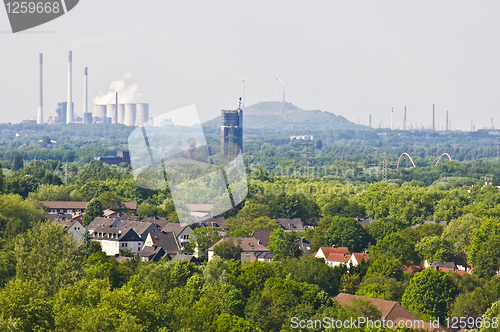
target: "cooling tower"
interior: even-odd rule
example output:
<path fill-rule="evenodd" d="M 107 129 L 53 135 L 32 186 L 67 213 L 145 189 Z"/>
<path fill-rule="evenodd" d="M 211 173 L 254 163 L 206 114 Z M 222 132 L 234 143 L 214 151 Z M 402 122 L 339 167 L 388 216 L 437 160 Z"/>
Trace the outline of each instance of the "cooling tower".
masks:
<path fill-rule="evenodd" d="M 142 126 L 145 125 L 143 124 L 148 122 L 149 116 L 149 104 L 145 103 L 138 103 L 136 109 L 136 120 L 135 125 L 138 126 Z"/>
<path fill-rule="evenodd" d="M 136 104 L 132 104 L 128 103 L 130 104 L 125 104 L 125 111 L 124 124 L 128 126 L 135 126 L 136 120 Z"/>
<path fill-rule="evenodd" d="M 122 124 L 124 124 L 125 118 L 125 104 L 118 104 L 117 119 L 117 123 Z"/>
<path fill-rule="evenodd" d="M 100 105 L 96 104 L 95 106 L 94 104 L 94 116 L 98 118 L 96 122 L 104 123 L 105 121 L 107 110 L 107 106 L 105 105 Z"/>
<path fill-rule="evenodd" d="M 111 123 L 116 123 L 116 118 L 117 120 L 116 113 L 116 104 L 107 104 L 106 107 L 106 117 L 111 118 Z"/>

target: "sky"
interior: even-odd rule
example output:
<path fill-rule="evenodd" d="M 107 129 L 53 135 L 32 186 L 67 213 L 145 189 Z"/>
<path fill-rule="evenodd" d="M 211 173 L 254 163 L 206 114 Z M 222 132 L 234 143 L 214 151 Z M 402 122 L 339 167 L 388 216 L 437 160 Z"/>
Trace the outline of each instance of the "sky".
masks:
<path fill-rule="evenodd" d="M 367 125 L 371 113 L 373 126 L 390 127 L 392 107 L 395 114 L 395 127 L 402 128 L 403 110 L 406 105 L 408 125 L 429 127 L 432 122 L 432 105 L 436 104 L 436 129 L 445 128 L 445 117 L 448 110 L 452 129 L 470 131 L 472 119 L 477 129 L 491 126 L 492 117 L 496 128 L 500 127 L 500 37 L 500 1 L 428 0 L 314 0 L 192 1 L 172 0 L 152 1 L 130 0 L 82 0 L 73 10 L 52 21 L 24 32 L 12 34 L 5 9 L 0 8 L 0 121 L 16 123 L 36 116 L 38 104 L 38 55 L 44 53 L 44 119 L 53 114 L 58 102 L 67 100 L 67 59 L 69 50 L 73 50 L 73 99 L 77 116 L 83 114 L 83 69 L 89 67 L 89 103 L 102 102 L 117 88 L 132 101 L 149 103 L 151 117 L 195 103 L 202 122 L 217 117 L 222 109 L 236 109 L 242 83 L 235 77 L 249 77 L 245 83 L 245 106 L 264 101 L 276 100 L 276 71 L 284 83 L 286 100 L 305 110 L 319 109 L 343 116 L 354 122 Z"/>

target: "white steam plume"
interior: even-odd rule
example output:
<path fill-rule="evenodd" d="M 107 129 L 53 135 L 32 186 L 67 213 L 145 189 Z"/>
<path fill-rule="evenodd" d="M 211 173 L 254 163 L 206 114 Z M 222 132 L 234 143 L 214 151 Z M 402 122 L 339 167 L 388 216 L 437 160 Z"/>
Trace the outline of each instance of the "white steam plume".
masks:
<path fill-rule="evenodd" d="M 139 88 L 137 84 L 129 84 L 125 81 L 132 78 L 130 71 L 123 75 L 123 80 L 113 81 L 110 85 L 110 89 L 107 93 L 100 91 L 94 99 L 94 104 L 115 104 L 115 93 L 118 92 L 118 99 L 119 103 L 136 103 L 138 98 L 143 97 L 143 93 Z"/>

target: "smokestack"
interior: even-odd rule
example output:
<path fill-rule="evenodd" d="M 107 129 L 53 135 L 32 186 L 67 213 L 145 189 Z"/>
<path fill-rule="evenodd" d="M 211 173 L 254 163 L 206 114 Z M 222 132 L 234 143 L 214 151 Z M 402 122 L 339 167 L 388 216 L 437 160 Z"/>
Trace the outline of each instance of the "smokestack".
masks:
<path fill-rule="evenodd" d="M 405 105 L 404 112 L 403 126 L 403 130 L 407 130 L 406 124 L 407 120 L 406 106 Z"/>
<path fill-rule="evenodd" d="M 446 131 L 448 131 L 449 127 L 448 128 L 449 124 L 448 115 L 448 111 L 446 111 Z"/>
<path fill-rule="evenodd" d="M 432 127 L 433 132 L 435 129 L 435 106 L 433 103 L 433 112 Z"/>
<path fill-rule="evenodd" d="M 68 124 L 73 122 L 73 116 L 74 116 L 73 112 L 72 91 L 72 51 L 69 51 L 68 58 L 68 95 L 67 100 L 68 98 L 67 105 L 67 110 L 66 123 Z"/>
<path fill-rule="evenodd" d="M 84 93 L 83 116 L 84 123 L 87 124 L 88 122 L 88 114 L 87 116 L 88 110 L 88 67 L 85 67 L 84 70 Z"/>
<path fill-rule="evenodd" d="M 391 118 L 391 130 L 394 130 L 394 111 L 392 107 Z"/>
<path fill-rule="evenodd" d="M 40 78 L 39 87 L 39 103 L 37 117 L 37 121 L 38 125 L 43 123 L 43 55 L 44 54 L 40 53 L 39 58 L 39 62 L 40 66 L 39 71 L 39 80 Z"/>
<path fill-rule="evenodd" d="M 369 126 L 372 127 L 372 116 L 370 113 L 369 118 Z"/>

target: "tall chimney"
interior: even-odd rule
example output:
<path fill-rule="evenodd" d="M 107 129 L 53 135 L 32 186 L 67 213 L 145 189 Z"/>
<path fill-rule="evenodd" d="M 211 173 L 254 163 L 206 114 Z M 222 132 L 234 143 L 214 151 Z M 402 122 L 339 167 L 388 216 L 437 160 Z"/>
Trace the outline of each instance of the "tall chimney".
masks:
<path fill-rule="evenodd" d="M 449 127 L 448 128 L 449 123 L 448 116 L 448 110 L 446 113 L 446 131 L 448 131 Z"/>
<path fill-rule="evenodd" d="M 87 124 L 88 117 L 87 112 L 88 114 L 88 67 L 85 67 L 84 70 L 84 93 L 83 116 L 84 123 Z"/>
<path fill-rule="evenodd" d="M 405 105 L 404 112 L 403 126 L 403 130 L 406 130 L 407 129 L 406 125 L 407 119 L 406 107 Z"/>
<path fill-rule="evenodd" d="M 74 114 L 73 112 L 72 91 L 72 51 L 69 51 L 68 58 L 68 87 L 67 106 L 67 110 L 66 123 L 68 124 L 73 122 L 73 118 Z"/>
<path fill-rule="evenodd" d="M 372 127 L 372 116 L 370 113 L 369 118 L 369 126 Z"/>
<path fill-rule="evenodd" d="M 43 122 L 43 55 L 44 54 L 40 53 L 39 58 L 39 66 L 40 64 L 39 73 L 39 81 L 40 79 L 39 86 L 39 103 L 37 117 L 37 124 L 42 124 Z"/>
<path fill-rule="evenodd" d="M 433 112 L 432 125 L 432 129 L 434 132 L 435 128 L 435 106 L 433 103 Z"/>
<path fill-rule="evenodd" d="M 392 107 L 391 118 L 391 130 L 394 130 L 394 111 Z"/>

